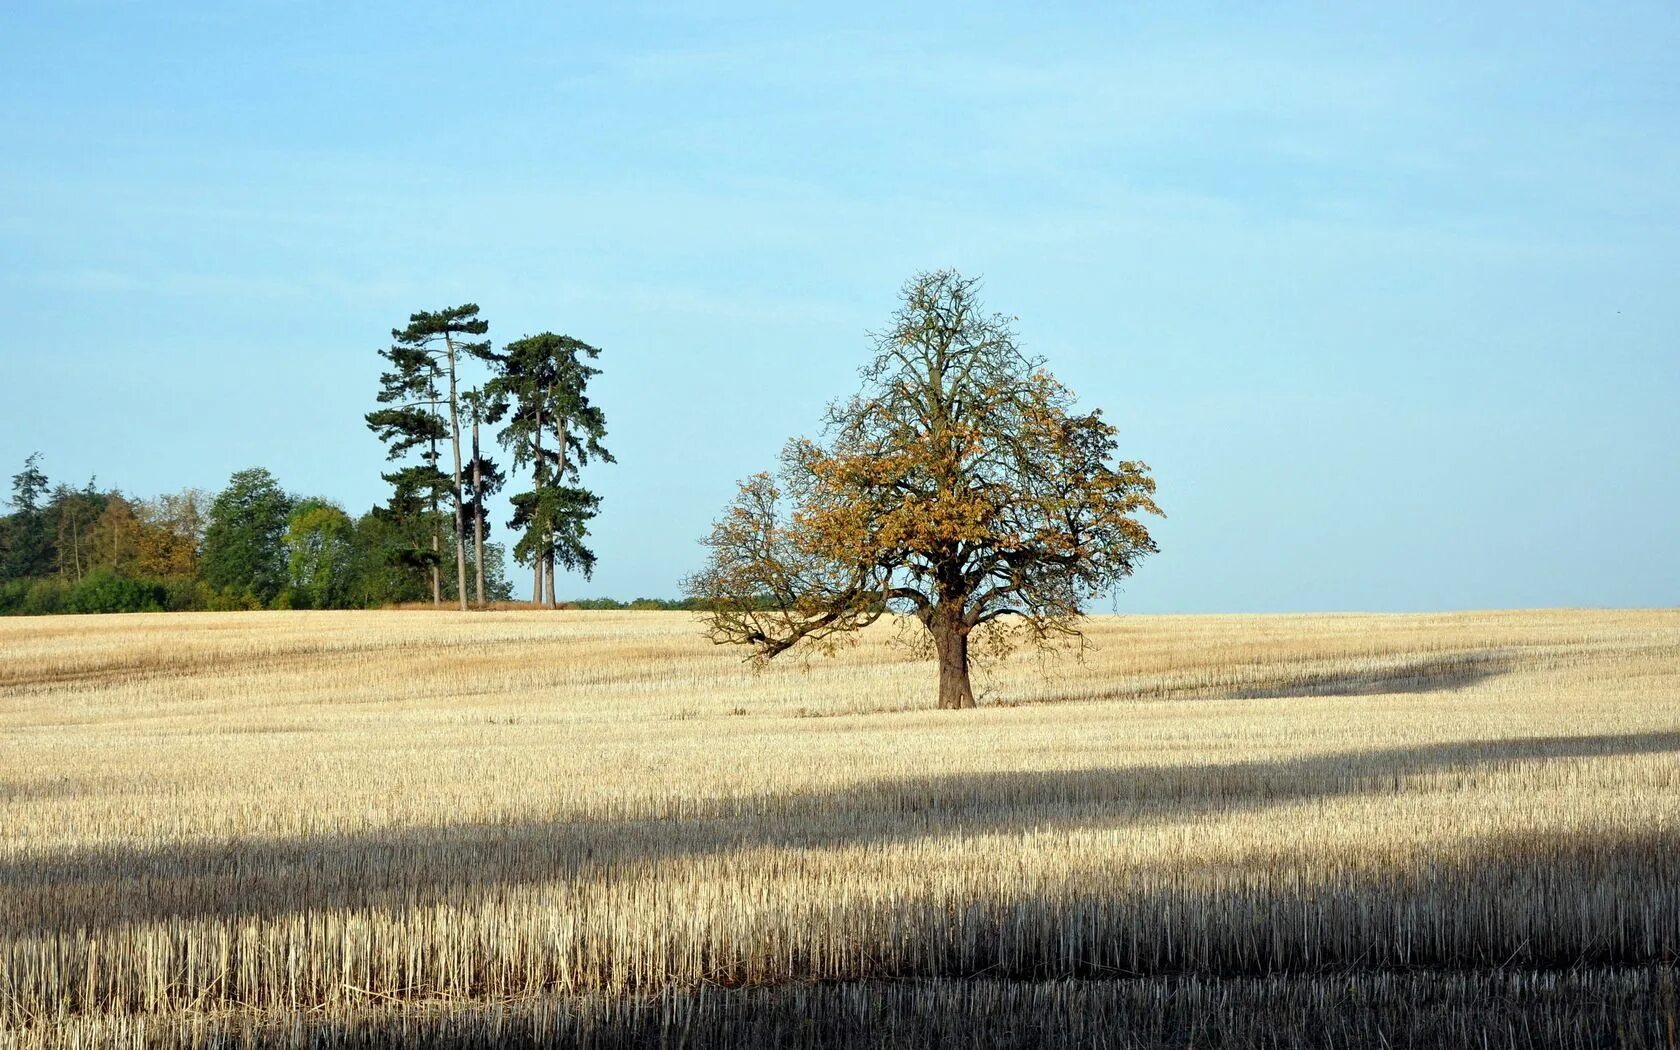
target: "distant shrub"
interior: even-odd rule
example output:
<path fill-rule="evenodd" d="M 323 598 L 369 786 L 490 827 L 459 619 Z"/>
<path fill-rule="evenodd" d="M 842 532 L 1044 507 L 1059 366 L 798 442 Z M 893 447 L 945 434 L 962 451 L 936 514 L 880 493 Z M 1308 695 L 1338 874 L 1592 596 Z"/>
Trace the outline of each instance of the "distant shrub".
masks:
<path fill-rule="evenodd" d="M 187 611 L 198 611 L 208 609 L 213 592 L 208 585 L 191 577 L 175 577 L 164 581 L 165 595 L 164 607 L 168 611 L 176 612 Z"/>
<path fill-rule="evenodd" d="M 0 615 L 13 614 L 21 612 L 21 607 L 29 591 L 30 581 L 26 580 L 11 580 L 0 584 Z"/>
<path fill-rule="evenodd" d="M 70 586 L 55 578 L 41 578 L 28 581 L 28 588 L 17 612 L 27 615 L 44 615 L 70 611 L 65 608 Z"/>
<path fill-rule="evenodd" d="M 244 590 L 229 588 L 217 590 L 206 587 L 204 608 L 209 611 L 245 611 L 260 610 L 265 607 L 262 599 L 248 589 Z"/>
<path fill-rule="evenodd" d="M 163 580 L 125 575 L 109 568 L 100 568 L 77 582 L 54 577 L 15 580 L 0 584 L 0 614 L 23 615 L 146 612 L 202 608 L 198 590 L 201 585 L 190 579 Z"/>
<path fill-rule="evenodd" d="M 168 594 L 165 586 L 157 581 L 129 577 L 108 569 L 99 569 L 70 588 L 63 604 L 63 611 L 77 613 L 159 612 L 164 610 Z"/>

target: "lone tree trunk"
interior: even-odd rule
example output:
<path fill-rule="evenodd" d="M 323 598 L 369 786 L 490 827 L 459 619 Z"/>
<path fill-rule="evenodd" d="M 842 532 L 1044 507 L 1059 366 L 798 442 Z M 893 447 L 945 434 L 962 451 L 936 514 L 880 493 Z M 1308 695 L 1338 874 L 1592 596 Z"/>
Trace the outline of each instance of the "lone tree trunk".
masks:
<path fill-rule="evenodd" d="M 970 680 L 968 645 L 969 628 L 959 617 L 939 616 L 928 625 L 934 636 L 939 670 L 938 709 L 970 709 L 976 706 Z"/>

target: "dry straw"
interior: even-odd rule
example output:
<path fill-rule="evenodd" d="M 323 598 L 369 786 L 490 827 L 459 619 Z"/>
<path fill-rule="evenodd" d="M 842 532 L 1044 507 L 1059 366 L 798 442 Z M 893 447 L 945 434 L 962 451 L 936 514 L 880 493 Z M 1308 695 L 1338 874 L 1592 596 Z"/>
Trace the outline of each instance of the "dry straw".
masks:
<path fill-rule="evenodd" d="M 1362 1045 L 1492 1035 L 1492 1045 L 1586 1045 L 1610 1030 L 1631 1045 L 1666 1045 L 1680 923 L 1680 612 L 1575 612 L 1394 616 L 1096 618 L 1083 660 L 1019 657 L 985 675 L 979 712 L 929 712 L 930 666 L 907 658 L 884 628 L 836 658 L 755 671 L 705 642 L 684 614 L 409 612 L 47 618 L 0 621 L 0 1047 L 195 1043 L 496 1045 L 499 1040 L 836 1045 L 900 1030 L 932 1041 L 985 1024 L 999 1041 L 1089 1046 L 1104 1025 L 1152 1045 Z"/>

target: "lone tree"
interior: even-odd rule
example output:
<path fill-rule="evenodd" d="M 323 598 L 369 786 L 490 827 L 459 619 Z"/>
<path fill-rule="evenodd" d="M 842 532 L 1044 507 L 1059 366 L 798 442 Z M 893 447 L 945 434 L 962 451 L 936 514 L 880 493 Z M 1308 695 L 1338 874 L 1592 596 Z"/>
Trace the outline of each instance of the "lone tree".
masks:
<path fill-rule="evenodd" d="M 766 473 L 749 478 L 705 541 L 711 553 L 706 567 L 687 581 L 688 593 L 705 607 L 712 641 L 752 645 L 758 659 L 770 659 L 804 641 L 827 647 L 892 611 L 914 615 L 926 629 L 939 664 L 939 708 L 973 708 L 969 636 L 985 626 L 999 646 L 1021 637 L 1043 644 L 1055 636 L 1075 636 L 1085 601 L 1116 586 L 1155 545 L 1137 514 L 1159 514 L 1146 464 L 1115 459 L 1115 429 L 1096 412 L 1076 414 L 1072 393 L 1020 349 L 1009 317 L 981 313 L 976 282 L 948 270 L 916 275 L 902 290 L 903 303 L 888 330 L 874 336 L 875 351 L 858 394 L 828 408 L 823 441 L 795 439 L 785 447 L 778 478 Z"/>

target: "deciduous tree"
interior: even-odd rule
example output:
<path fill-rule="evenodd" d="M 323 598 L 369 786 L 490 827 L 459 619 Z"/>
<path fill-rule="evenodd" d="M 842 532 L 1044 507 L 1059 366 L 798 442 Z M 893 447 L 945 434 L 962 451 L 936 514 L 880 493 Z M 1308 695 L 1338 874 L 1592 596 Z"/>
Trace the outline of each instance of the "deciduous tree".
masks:
<path fill-rule="evenodd" d="M 342 508 L 327 499 L 312 498 L 297 502 L 288 516 L 284 541 L 287 557 L 288 583 L 304 607 L 320 609 L 341 608 L 349 601 L 355 564 L 355 525 Z"/>
<path fill-rule="evenodd" d="M 293 502 L 266 468 L 251 468 L 233 473 L 228 486 L 216 497 L 210 508 L 201 564 L 204 581 L 224 592 L 246 592 L 265 605 L 273 602 L 287 582 L 287 559 L 284 537 Z"/>
<path fill-rule="evenodd" d="M 891 327 L 879 334 L 858 395 L 829 406 L 823 440 L 792 440 L 784 451 L 779 475 L 749 478 L 707 539 L 708 565 L 688 581 L 689 593 L 708 608 L 708 630 L 714 642 L 749 644 L 765 660 L 804 642 L 829 645 L 892 611 L 909 614 L 924 626 L 939 666 L 938 706 L 971 708 L 970 638 L 984 630 L 996 641 L 1076 636 L 1085 601 L 1117 586 L 1155 546 L 1139 515 L 1160 513 L 1153 500 L 1154 483 L 1144 463 L 1116 458 L 1115 429 L 1096 411 L 1076 411 L 1073 394 L 1019 347 L 1011 318 L 982 312 L 975 282 L 948 270 L 919 275 L 907 283 Z"/>
<path fill-rule="evenodd" d="M 141 575 L 155 578 L 174 579 L 192 578 L 198 573 L 198 553 L 203 541 L 207 509 L 211 499 L 203 490 L 188 488 L 178 493 L 166 494 L 143 502 L 137 511 L 142 526 L 138 540 L 137 569 Z"/>
<path fill-rule="evenodd" d="M 106 494 L 104 508 L 92 531 L 90 546 L 90 557 L 94 568 L 108 568 L 120 575 L 134 576 L 138 571 L 139 554 L 144 526 L 135 512 L 135 503 L 116 490 Z"/>
<path fill-rule="evenodd" d="M 66 484 L 59 484 L 53 490 L 45 513 L 51 524 L 57 573 L 62 579 L 80 581 L 95 567 L 93 536 L 96 525 L 105 509 L 108 496 L 98 490 L 95 479 L 90 478 L 85 486 L 78 490 Z"/>

